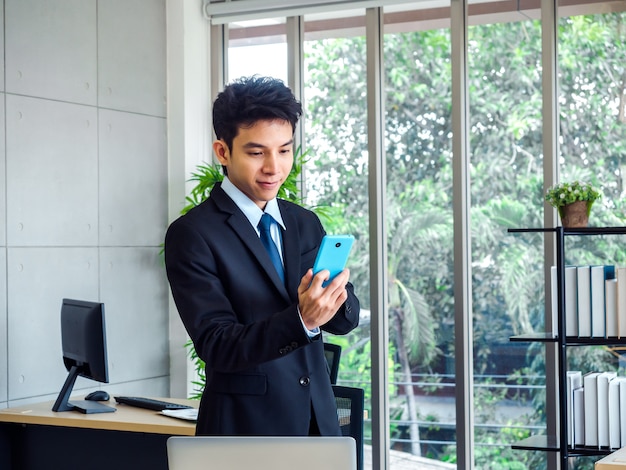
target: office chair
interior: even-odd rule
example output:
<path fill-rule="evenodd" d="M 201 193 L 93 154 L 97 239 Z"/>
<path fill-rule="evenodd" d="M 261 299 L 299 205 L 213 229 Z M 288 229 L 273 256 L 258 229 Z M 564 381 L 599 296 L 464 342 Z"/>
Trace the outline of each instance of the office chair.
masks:
<path fill-rule="evenodd" d="M 330 376 L 331 384 L 336 384 L 337 380 L 340 360 L 341 352 L 341 346 L 334 344 L 328 343 L 324 343 L 324 353 L 328 364 Z"/>
<path fill-rule="evenodd" d="M 354 438 L 356 442 L 357 458 L 357 470 L 363 470 L 363 462 L 364 444 L 363 440 L 364 426 L 364 390 L 360 388 L 332 385 L 335 397 L 339 422 L 341 430 L 343 436 L 350 436 Z"/>

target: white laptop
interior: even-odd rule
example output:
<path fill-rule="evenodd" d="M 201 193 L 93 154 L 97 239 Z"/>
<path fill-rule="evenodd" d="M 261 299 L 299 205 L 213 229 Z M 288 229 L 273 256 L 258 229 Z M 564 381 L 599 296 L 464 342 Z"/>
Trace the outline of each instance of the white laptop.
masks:
<path fill-rule="evenodd" d="M 167 440 L 167 451 L 169 470 L 294 470 L 356 470 L 356 443 L 352 437 L 279 437 L 269 436 L 247 437 L 213 436 L 173 436 Z"/>

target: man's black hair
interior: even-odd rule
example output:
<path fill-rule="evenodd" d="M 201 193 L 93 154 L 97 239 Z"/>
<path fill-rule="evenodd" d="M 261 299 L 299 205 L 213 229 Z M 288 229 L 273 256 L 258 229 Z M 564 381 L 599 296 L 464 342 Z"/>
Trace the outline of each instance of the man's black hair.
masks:
<path fill-rule="evenodd" d="M 213 126 L 217 138 L 223 140 L 231 151 L 232 143 L 237 134 L 240 127 L 248 127 L 260 120 L 281 120 L 291 123 L 293 133 L 297 123 L 302 113 L 301 103 L 296 99 L 292 92 L 281 80 L 269 77 L 252 76 L 241 78 L 229 84 L 218 95 L 213 106 Z"/>

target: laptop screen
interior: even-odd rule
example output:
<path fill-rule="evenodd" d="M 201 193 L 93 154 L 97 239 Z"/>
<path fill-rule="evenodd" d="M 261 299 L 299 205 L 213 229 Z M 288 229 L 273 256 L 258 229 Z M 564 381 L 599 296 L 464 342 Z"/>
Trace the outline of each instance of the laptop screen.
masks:
<path fill-rule="evenodd" d="M 291 470 L 295 468 L 299 470 L 357 470 L 355 440 L 351 437 L 287 437 L 265 436 L 246 437 L 242 436 L 173 436 L 167 440 L 167 450 L 169 470 Z"/>

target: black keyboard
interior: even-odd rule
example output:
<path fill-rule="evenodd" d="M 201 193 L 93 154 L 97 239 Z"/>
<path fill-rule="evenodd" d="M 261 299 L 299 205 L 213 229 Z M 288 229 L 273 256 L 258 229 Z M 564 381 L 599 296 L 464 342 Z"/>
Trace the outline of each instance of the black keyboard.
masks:
<path fill-rule="evenodd" d="M 115 399 L 117 403 L 124 404 L 131 406 L 153 410 L 158 411 L 166 410 L 187 409 L 192 408 L 191 406 L 180 404 L 154 399 L 142 397 L 116 396 Z"/>

